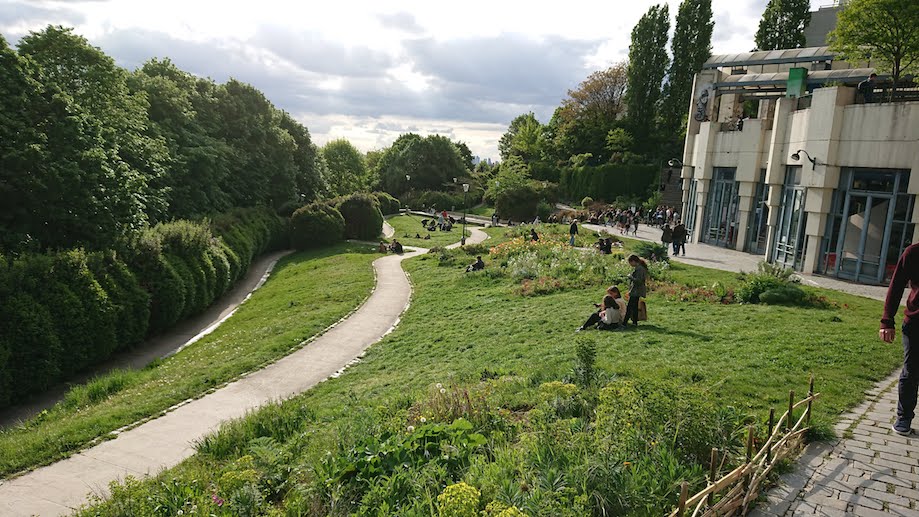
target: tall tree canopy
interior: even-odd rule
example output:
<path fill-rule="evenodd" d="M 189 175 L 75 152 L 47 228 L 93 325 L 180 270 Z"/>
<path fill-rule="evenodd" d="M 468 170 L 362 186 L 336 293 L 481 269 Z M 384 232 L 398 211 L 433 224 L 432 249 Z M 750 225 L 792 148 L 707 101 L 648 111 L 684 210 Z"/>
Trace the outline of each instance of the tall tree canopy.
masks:
<path fill-rule="evenodd" d="M 894 92 L 897 84 L 903 74 L 919 72 L 919 2 L 898 0 L 852 0 L 846 4 L 838 15 L 837 27 L 829 34 L 830 48 L 851 61 L 865 61 L 869 60 L 881 70 L 889 71 L 894 82 Z"/>
<path fill-rule="evenodd" d="M 329 142 L 321 148 L 328 168 L 328 182 L 331 193 L 338 196 L 362 190 L 368 189 L 368 174 L 362 153 L 346 139 L 337 139 Z"/>
<path fill-rule="evenodd" d="M 610 155 L 605 150 L 605 135 L 617 126 L 625 110 L 625 98 L 628 81 L 628 66 L 624 61 L 609 68 L 592 73 L 573 90 L 569 90 L 567 97 L 543 131 L 547 143 L 545 154 L 551 157 L 555 163 L 567 163 L 572 155 L 590 153 L 594 164 L 603 163 Z"/>
<path fill-rule="evenodd" d="M 669 27 L 669 10 L 667 4 L 659 4 L 651 7 L 641 18 L 632 31 L 629 53 L 627 102 L 628 106 L 628 115 L 634 136 L 640 141 L 647 141 L 655 124 L 663 79 L 667 70 L 669 60 L 666 50 Z"/>
<path fill-rule="evenodd" d="M 755 43 L 758 50 L 792 49 L 803 47 L 806 43 L 804 29 L 810 24 L 810 0 L 769 0 L 763 14 L 757 31 L 755 35 Z"/>
<path fill-rule="evenodd" d="M 409 190 L 441 190 L 448 184 L 452 184 L 452 178 L 464 177 L 468 172 L 460 151 L 454 143 L 444 136 L 432 135 L 425 137 L 412 133 L 408 133 L 399 136 L 391 147 L 385 151 L 378 164 L 378 172 L 382 188 L 393 195 L 400 195 Z M 406 180 L 406 175 L 410 176 L 410 180 Z"/>
<path fill-rule="evenodd" d="M 163 174 L 168 153 L 164 140 L 153 135 L 148 127 L 146 95 L 132 95 L 127 84 L 127 73 L 110 58 L 69 29 L 50 27 L 42 31 L 24 36 L 19 45 L 19 55 L 37 66 L 41 86 L 31 89 L 25 94 L 34 98 L 29 107 L 41 109 L 35 121 L 40 124 L 43 158 L 26 164 L 29 175 L 14 179 L 25 198 L 16 202 L 30 215 L 13 223 L 13 232 L 25 232 L 45 246 L 110 244 L 116 239 L 147 224 L 148 218 L 159 219 L 165 215 L 166 203 L 163 190 L 155 187 L 156 180 Z M 66 109 L 50 113 L 44 110 L 53 105 L 60 109 L 66 104 Z M 50 105 L 40 100 L 43 95 L 51 95 Z"/>
<path fill-rule="evenodd" d="M 673 38 L 671 42 L 672 58 L 664 91 L 665 95 L 661 113 L 661 124 L 664 134 L 675 134 L 677 140 L 681 140 L 681 135 L 685 131 L 687 112 L 689 104 L 694 75 L 699 72 L 711 53 L 711 39 L 714 25 L 711 0 L 684 0 L 680 5 L 676 18 L 676 25 Z"/>
<path fill-rule="evenodd" d="M 538 127 L 539 123 L 533 112 L 529 112 L 518 116 L 511 121 L 507 131 L 502 136 L 499 141 L 498 148 L 501 159 L 505 160 L 514 154 L 514 143 L 518 133 L 523 127 L 527 126 L 532 127 L 535 123 Z"/>

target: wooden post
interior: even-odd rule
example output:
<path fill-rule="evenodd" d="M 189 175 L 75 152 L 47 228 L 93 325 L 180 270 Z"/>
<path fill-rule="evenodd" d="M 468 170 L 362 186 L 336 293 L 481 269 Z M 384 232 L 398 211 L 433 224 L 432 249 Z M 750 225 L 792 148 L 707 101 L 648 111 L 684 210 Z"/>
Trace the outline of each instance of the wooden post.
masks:
<path fill-rule="evenodd" d="M 709 477 L 709 482 L 712 486 L 716 483 L 718 475 L 718 452 L 717 448 L 712 448 L 711 453 L 711 459 Z M 714 502 L 714 492 L 710 492 L 707 498 L 708 505 L 711 506 Z"/>
<path fill-rule="evenodd" d="M 768 428 L 767 441 L 771 437 L 774 431 L 774 421 L 775 409 L 771 408 L 769 413 Z M 772 445 L 768 444 L 766 451 L 766 459 L 767 463 L 772 463 Z"/>
<path fill-rule="evenodd" d="M 805 421 L 805 426 L 810 426 L 810 423 L 812 411 L 812 399 L 807 402 Z M 811 373 L 809 386 L 808 397 L 813 397 L 814 393 L 814 375 Z"/>
<path fill-rule="evenodd" d="M 751 461 L 753 454 L 753 446 L 754 430 L 754 426 L 751 424 L 748 428 L 748 434 L 746 448 L 746 461 L 749 462 Z"/>
<path fill-rule="evenodd" d="M 681 484 L 680 498 L 678 508 L 677 517 L 683 517 L 685 510 L 686 504 L 688 497 L 688 482 L 684 481 Z"/>
<path fill-rule="evenodd" d="M 789 400 L 787 417 L 786 428 L 785 426 L 786 431 L 790 431 L 793 426 L 793 419 L 794 397 L 794 392 L 792 389 L 789 394 Z"/>

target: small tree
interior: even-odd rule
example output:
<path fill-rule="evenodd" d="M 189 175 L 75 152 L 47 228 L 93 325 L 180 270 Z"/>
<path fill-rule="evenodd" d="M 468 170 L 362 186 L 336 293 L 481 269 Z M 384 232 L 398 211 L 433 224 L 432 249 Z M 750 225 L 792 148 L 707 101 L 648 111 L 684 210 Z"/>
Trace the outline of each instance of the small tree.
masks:
<path fill-rule="evenodd" d="M 306 249 L 334 243 L 343 240 L 345 229 L 345 221 L 341 213 L 335 208 L 325 203 L 313 203 L 296 210 L 293 214 L 290 221 L 290 233 L 291 245 L 296 249 Z"/>
<path fill-rule="evenodd" d="M 892 0 L 850 0 L 838 15 L 837 26 L 829 35 L 830 48 L 849 61 L 865 61 L 869 59 L 883 69 L 889 69 L 893 80 L 893 94 L 902 75 L 916 71 L 919 66 L 919 3 L 914 1 Z"/>

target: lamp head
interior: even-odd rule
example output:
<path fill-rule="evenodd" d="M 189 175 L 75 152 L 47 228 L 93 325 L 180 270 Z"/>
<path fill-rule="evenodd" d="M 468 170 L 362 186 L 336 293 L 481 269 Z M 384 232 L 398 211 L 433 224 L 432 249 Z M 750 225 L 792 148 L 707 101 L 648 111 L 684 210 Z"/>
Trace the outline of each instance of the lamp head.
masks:
<path fill-rule="evenodd" d="M 791 155 L 791 159 L 797 161 L 801 160 L 800 159 L 800 156 L 799 151 L 797 151 Z"/>
<path fill-rule="evenodd" d="M 672 167 L 676 166 L 677 160 L 673 159 L 669 159 L 667 163 L 668 163 L 668 166 Z"/>
<path fill-rule="evenodd" d="M 468 192 L 469 190 L 470 185 L 466 183 L 465 183 L 462 185 L 464 193 L 465 192 Z"/>

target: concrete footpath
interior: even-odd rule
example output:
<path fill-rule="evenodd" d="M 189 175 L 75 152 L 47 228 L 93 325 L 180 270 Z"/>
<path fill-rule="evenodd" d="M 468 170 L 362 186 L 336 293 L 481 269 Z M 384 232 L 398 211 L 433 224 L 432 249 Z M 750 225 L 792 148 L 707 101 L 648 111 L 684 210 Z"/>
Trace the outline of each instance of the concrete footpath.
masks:
<path fill-rule="evenodd" d="M 6 517 L 38 515 L 67 515 L 85 502 L 88 494 L 107 494 L 109 483 L 129 475 L 139 477 L 157 474 L 194 454 L 194 442 L 217 430 L 223 422 L 241 417 L 267 403 L 286 399 L 308 389 L 346 367 L 362 355 L 366 348 L 380 340 L 396 326 L 411 297 L 411 286 L 401 266 L 402 260 L 422 254 L 428 250 L 416 249 L 401 256 L 388 255 L 373 262 L 377 286 L 365 303 L 353 314 L 304 347 L 263 369 L 250 374 L 210 394 L 182 405 L 161 417 L 124 432 L 115 439 L 107 441 L 53 464 L 0 484 L 0 514 Z M 467 243 L 479 243 L 488 236 L 477 228 L 471 228 L 472 234 Z"/>

